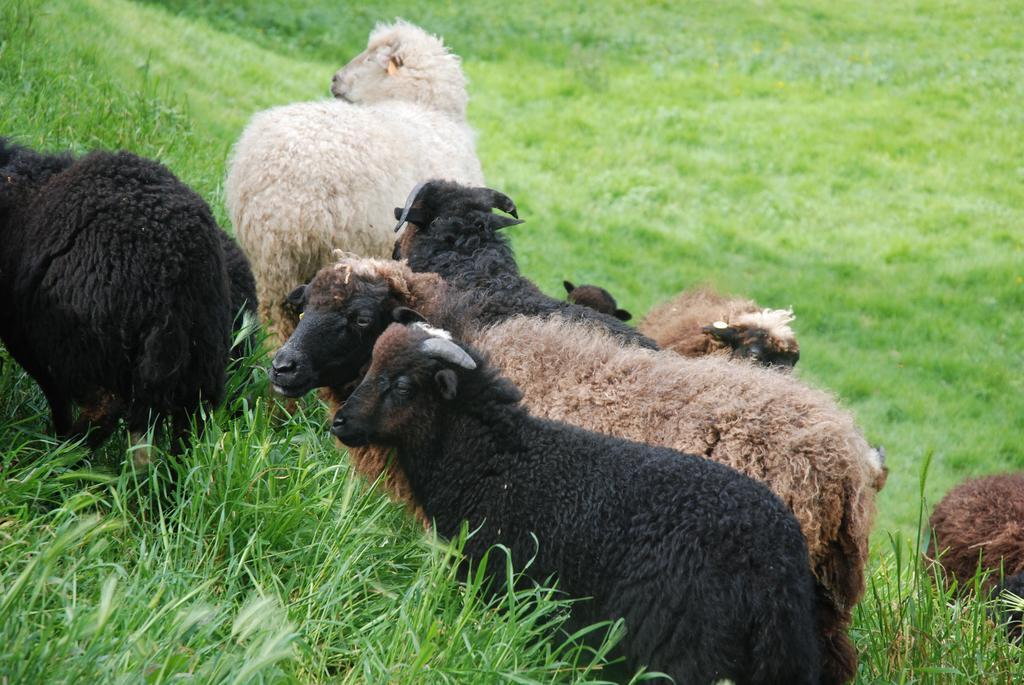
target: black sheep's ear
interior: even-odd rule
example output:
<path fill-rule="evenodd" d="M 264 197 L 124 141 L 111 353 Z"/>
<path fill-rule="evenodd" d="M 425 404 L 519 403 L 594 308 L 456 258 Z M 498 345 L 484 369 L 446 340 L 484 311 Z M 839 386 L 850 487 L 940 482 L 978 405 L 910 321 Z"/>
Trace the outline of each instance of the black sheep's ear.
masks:
<path fill-rule="evenodd" d="M 740 329 L 729 325 L 723 321 L 716 321 L 713 324 L 701 327 L 703 332 L 720 341 L 734 347 L 740 342 Z"/>
<path fill-rule="evenodd" d="M 309 284 L 304 284 L 297 287 L 287 295 L 285 299 L 285 302 L 301 312 L 306 302 L 306 291 Z"/>
<path fill-rule="evenodd" d="M 394 218 L 400 222 L 398 226 L 395 230 L 396 233 L 406 222 L 414 224 L 421 228 L 427 228 L 426 213 L 422 208 L 409 208 L 406 212 L 405 208 L 394 207 Z"/>
<path fill-rule="evenodd" d="M 628 321 L 633 317 L 629 311 L 622 309 L 616 309 L 614 312 L 614 317 L 622 321 Z"/>
<path fill-rule="evenodd" d="M 575 285 L 571 282 L 567 280 L 563 280 L 563 285 L 567 293 L 567 294 L 571 294 L 575 289 Z"/>
<path fill-rule="evenodd" d="M 400 324 L 407 325 L 418 322 L 426 322 L 426 319 L 418 312 L 410 308 L 402 306 L 393 308 L 392 313 L 392 319 Z"/>
<path fill-rule="evenodd" d="M 458 379 L 454 371 L 450 369 L 443 369 L 435 373 L 434 380 L 442 397 L 446 400 L 450 400 L 454 399 L 457 393 Z"/>

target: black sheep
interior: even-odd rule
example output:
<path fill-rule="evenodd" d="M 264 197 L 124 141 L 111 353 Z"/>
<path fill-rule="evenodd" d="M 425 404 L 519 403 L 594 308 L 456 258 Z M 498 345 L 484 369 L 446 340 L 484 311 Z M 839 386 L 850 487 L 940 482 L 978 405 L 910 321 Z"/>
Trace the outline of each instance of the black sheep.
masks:
<path fill-rule="evenodd" d="M 810 572 L 804 540 L 794 516 L 766 487 L 724 466 L 699 457 L 607 436 L 531 416 L 520 404 L 520 391 L 472 350 L 453 343 L 447 333 L 421 324 L 392 324 L 377 341 L 367 376 L 336 415 L 330 432 L 350 446 L 377 445 L 396 448 L 397 464 L 406 473 L 416 498 L 443 536 L 456 536 L 465 521 L 473 532 L 464 551 L 473 562 L 498 543 L 510 550 L 513 563 L 533 581 L 557 577 L 559 588 L 572 598 L 588 598 L 574 605 L 571 628 L 622 617 L 628 632 L 620 645 L 629 666 L 664 672 L 680 683 L 707 685 L 727 678 L 738 685 L 819 683 L 821 650 L 816 637 L 816 585 Z M 500 583 L 504 565 L 498 559 L 488 571 Z"/>
<path fill-rule="evenodd" d="M 395 208 L 398 230 L 408 222 L 405 232 L 396 242 L 393 258 L 407 260 L 412 271 L 437 273 L 456 289 L 475 293 L 481 304 L 481 322 L 496 323 L 518 314 L 533 316 L 559 315 L 575 321 L 593 322 L 605 328 L 616 337 L 652 349 L 658 349 L 655 343 L 618 319 L 587 307 L 550 298 L 520 273 L 507 239 L 498 230 L 520 223 L 514 203 L 506 195 L 488 188 L 475 188 L 448 181 L 434 180 L 418 185 L 410 195 L 404 208 Z M 513 215 L 509 217 L 491 213 L 494 207 Z"/>
<path fill-rule="evenodd" d="M 1001 601 L 1008 604 L 997 611 L 997 615 L 1002 623 L 1005 623 L 1007 632 L 1011 640 L 1018 642 L 1024 641 L 1024 610 L 1017 608 L 1011 608 L 1008 603 L 1009 598 L 1007 595 L 1011 594 L 1020 598 L 1024 598 L 1024 572 L 1006 578 L 997 588 L 994 594 L 998 597 L 1002 597 Z"/>
<path fill-rule="evenodd" d="M 0 337 L 15 360 L 39 383 L 51 408 L 55 431 L 60 438 L 77 438 L 88 432 L 90 446 L 99 446 L 123 417 L 136 437 L 144 431 L 152 420 L 168 416 L 177 438 L 183 437 L 196 410 L 222 400 L 230 344 L 232 314 L 222 235 L 206 203 L 162 165 L 126 152 L 94 152 L 77 159 L 68 154 L 52 155 L 38 153 L 0 137 Z M 72 424 L 72 402 L 81 408 L 79 420 Z"/>

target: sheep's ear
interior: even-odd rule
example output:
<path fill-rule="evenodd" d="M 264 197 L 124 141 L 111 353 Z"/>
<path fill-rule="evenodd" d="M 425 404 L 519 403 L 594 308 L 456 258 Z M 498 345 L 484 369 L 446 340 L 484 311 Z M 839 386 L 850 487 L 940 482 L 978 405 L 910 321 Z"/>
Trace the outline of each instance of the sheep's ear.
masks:
<path fill-rule="evenodd" d="M 568 280 L 564 280 L 563 285 L 567 293 L 567 294 L 571 294 L 575 288 L 574 284 Z"/>
<path fill-rule="evenodd" d="M 739 341 L 739 337 L 740 329 L 729 325 L 723 321 L 717 321 L 712 324 L 702 327 L 702 331 L 712 337 L 732 346 L 735 346 Z"/>
<path fill-rule="evenodd" d="M 392 54 L 388 60 L 386 69 L 389 76 L 394 76 L 402 65 L 403 67 L 403 59 L 398 55 Z"/>
<path fill-rule="evenodd" d="M 421 208 L 410 208 L 406 213 L 404 208 L 394 207 L 394 215 L 395 219 L 400 221 L 399 227 L 396 231 L 400 229 L 402 224 L 406 222 L 412 223 L 423 228 L 427 217 L 426 212 Z"/>
<path fill-rule="evenodd" d="M 426 319 L 418 312 L 410 308 L 402 306 L 392 309 L 392 317 L 394 321 L 404 325 L 407 325 L 418 322 L 426 322 Z"/>
<path fill-rule="evenodd" d="M 309 284 L 304 284 L 297 287 L 286 296 L 285 301 L 293 307 L 301 311 L 306 302 L 306 291 Z"/>
<path fill-rule="evenodd" d="M 614 317 L 622 321 L 628 321 L 633 317 L 629 311 L 622 309 L 616 309 L 614 312 Z"/>
<path fill-rule="evenodd" d="M 390 64 L 394 53 L 395 47 L 391 42 L 385 42 L 372 49 L 371 56 L 374 62 L 383 69 L 388 69 L 390 74 Z"/>
<path fill-rule="evenodd" d="M 457 393 L 458 380 L 455 372 L 450 369 L 443 369 L 435 373 L 434 379 L 437 387 L 442 397 L 446 400 L 451 400 L 455 398 Z"/>

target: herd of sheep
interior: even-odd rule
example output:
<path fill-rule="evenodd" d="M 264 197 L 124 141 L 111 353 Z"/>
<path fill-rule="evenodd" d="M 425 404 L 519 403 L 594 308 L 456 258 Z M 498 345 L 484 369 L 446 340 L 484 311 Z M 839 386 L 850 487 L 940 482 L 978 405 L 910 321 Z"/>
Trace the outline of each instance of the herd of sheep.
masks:
<path fill-rule="evenodd" d="M 170 450 L 184 452 L 203 409 L 223 401 L 228 362 L 253 350 L 247 340 L 258 316 L 276 350 L 268 371 L 275 392 L 294 398 L 322 388 L 332 434 L 347 445 L 353 467 L 445 536 L 455 536 L 465 522 L 474 533 L 464 551 L 471 560 L 501 544 L 534 581 L 556 576 L 563 591 L 577 599 L 572 620 L 577 625 L 622 618 L 628 631 L 619 646 L 628 666 L 663 672 L 681 683 L 846 683 L 856 674 L 857 652 L 847 632 L 862 593 L 875 498 L 888 476 L 883 457 L 830 394 L 807 386 L 790 371 L 800 357 L 790 312 L 696 288 L 656 308 L 634 329 L 607 289 L 565 281 L 567 302 L 549 297 L 520 272 L 503 229 L 521 222 L 512 198 L 485 187 L 466 110 L 468 95 L 460 61 L 434 36 L 402 21 L 373 30 L 367 48 L 333 76 L 331 101 L 285 105 L 255 115 L 234 148 L 226 181 L 227 204 L 238 246 L 218 227 L 206 202 L 160 164 L 123 151 L 44 155 L 0 137 L 0 340 L 46 395 L 57 437 L 98 447 L 123 421 L 137 444 L 153 426 L 168 425 Z M 935 510 L 929 558 L 940 575 L 968 591 L 979 567 L 988 571 L 982 592 L 1024 591 L 1024 474 L 979 480 L 957 487 Z M 997 616 L 1019 638 L 1020 613 Z"/>

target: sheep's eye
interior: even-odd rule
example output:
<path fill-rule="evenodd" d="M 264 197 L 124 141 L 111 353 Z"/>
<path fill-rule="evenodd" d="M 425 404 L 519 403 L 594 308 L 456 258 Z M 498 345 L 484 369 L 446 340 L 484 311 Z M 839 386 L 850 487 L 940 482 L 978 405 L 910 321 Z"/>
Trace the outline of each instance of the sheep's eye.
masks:
<path fill-rule="evenodd" d="M 372 317 L 368 314 L 363 313 L 358 315 L 355 322 L 358 327 L 363 328 L 367 328 L 371 325 L 373 321 Z"/>
<path fill-rule="evenodd" d="M 412 393 L 414 388 L 412 380 L 405 376 L 397 378 L 393 386 L 396 394 L 403 397 L 409 397 Z"/>

